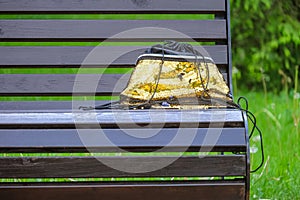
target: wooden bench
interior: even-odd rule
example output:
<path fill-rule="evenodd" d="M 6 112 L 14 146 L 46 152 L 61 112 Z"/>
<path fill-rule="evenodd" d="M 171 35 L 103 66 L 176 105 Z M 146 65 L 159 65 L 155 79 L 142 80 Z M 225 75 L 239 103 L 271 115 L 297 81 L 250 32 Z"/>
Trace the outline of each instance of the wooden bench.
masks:
<path fill-rule="evenodd" d="M 249 152 L 247 120 L 243 112 L 233 109 L 189 110 L 105 110 L 90 112 L 77 110 L 73 105 L 83 105 L 94 101 L 87 96 L 96 96 L 96 104 L 102 104 L 104 97 L 118 96 L 127 83 L 129 75 L 111 73 L 124 73 L 126 69 L 134 67 L 137 56 L 143 52 L 147 45 L 133 42 L 160 42 L 170 38 L 179 41 L 188 41 L 185 37 L 178 35 L 172 36 L 161 34 L 129 35 L 114 35 L 133 28 L 154 27 L 166 28 L 181 32 L 198 42 L 206 42 L 204 47 L 214 59 L 231 89 L 231 57 L 229 0 L 89 0 L 8 0 L 0 0 L 0 14 L 21 15 L 18 19 L 3 19 L 5 15 L 1 15 L 0 26 L 0 64 L 1 68 L 0 81 L 0 110 L 0 199 L 183 199 L 249 199 Z M 109 44 L 98 47 L 101 53 L 118 57 L 113 63 L 105 59 L 88 62 L 83 62 L 94 46 L 78 46 L 79 42 L 101 42 L 113 36 Z M 79 76 L 86 80 L 98 78 L 99 74 L 91 72 L 92 68 L 100 71 L 108 65 L 107 73 L 101 74 L 101 80 L 94 91 L 81 89 L 80 84 L 88 88 L 89 82 L 79 82 L 75 74 L 70 74 L 70 70 L 82 69 L 82 62 L 86 71 Z M 125 14 L 167 14 L 167 19 L 153 20 L 123 20 Z M 67 17 L 71 14 L 84 17 L 88 14 L 101 14 L 104 19 L 70 20 L 59 20 L 61 14 Z M 169 20 L 174 14 L 190 14 L 194 16 L 208 16 L 212 18 L 208 20 L 197 19 Z M 50 19 L 35 20 L 46 14 Z M 118 53 L 129 52 L 119 57 Z M 74 85 L 80 85 L 74 91 Z"/>

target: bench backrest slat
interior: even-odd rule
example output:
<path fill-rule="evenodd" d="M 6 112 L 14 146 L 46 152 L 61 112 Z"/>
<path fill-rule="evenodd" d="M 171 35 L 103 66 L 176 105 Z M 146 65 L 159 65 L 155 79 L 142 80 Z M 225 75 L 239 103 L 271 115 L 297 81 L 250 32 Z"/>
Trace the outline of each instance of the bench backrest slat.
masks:
<path fill-rule="evenodd" d="M 91 46 L 48 46 L 44 47 L 38 46 L 0 46 L 0 56 L 1 54 L 0 65 L 4 68 L 61 68 L 65 67 L 70 68 L 76 68 L 81 67 L 82 63 L 86 57 L 95 47 Z M 134 67 L 138 56 L 143 53 L 150 47 L 144 46 L 99 46 L 96 50 L 107 55 L 107 56 L 96 57 L 92 60 L 88 60 L 84 63 L 84 67 L 94 67 L 92 68 L 111 67 L 121 68 Z M 204 45 L 203 47 L 220 67 L 228 64 L 227 55 L 227 45 L 212 45 L 214 46 Z M 111 63 L 112 60 L 108 59 L 113 57 L 118 58 Z M 123 56 L 124 52 L 129 52 L 124 55 Z M 117 55 L 123 55 L 120 57 Z"/>
<path fill-rule="evenodd" d="M 38 75 L 36 74 L 23 74 L 1 75 L 0 73 L 0 81 L 2 84 L 0 87 L 0 93 L 3 96 L 67 96 L 91 96 L 95 95 L 100 96 L 118 96 L 123 90 L 126 86 L 130 78 L 130 74 L 102 74 L 99 80 L 99 74 L 81 74 L 79 78 L 76 79 L 76 75 L 66 74 L 59 74 L 55 75 L 43 74 Z M 94 84 L 97 80 L 97 88 L 89 87 L 88 79 L 90 81 L 94 80 Z M 74 84 L 80 85 L 74 89 Z M 224 73 L 222 74 L 226 76 L 228 74 Z"/>
<path fill-rule="evenodd" d="M 226 40 L 226 20 L 205 20 L 201 21 L 193 20 L 142 20 L 64 20 L 2 20 L 0 23 L 1 30 L 0 41 L 81 41 L 102 41 L 124 31 L 131 29 L 149 27 L 161 27 L 181 32 L 187 36 L 180 35 L 176 34 L 165 35 L 162 31 L 156 31 L 155 28 L 150 32 L 146 32 L 142 35 L 132 35 L 116 36 L 109 40 L 124 41 L 159 41 L 167 39 L 182 40 L 186 40 L 188 36 L 198 41 L 211 41 Z"/>
<path fill-rule="evenodd" d="M 217 13 L 225 11 L 225 1 L 215 0 L 187 0 L 183 1 L 179 0 L 153 0 L 149 1 L 131 0 L 105 1 L 83 0 L 85 1 L 73 0 L 66 0 L 62 1 L 50 0 L 25 0 L 21 1 L 15 0 L 6 1 L 2 0 L 1 1 L 0 13 L 61 13 L 143 13 L 188 13 Z"/>

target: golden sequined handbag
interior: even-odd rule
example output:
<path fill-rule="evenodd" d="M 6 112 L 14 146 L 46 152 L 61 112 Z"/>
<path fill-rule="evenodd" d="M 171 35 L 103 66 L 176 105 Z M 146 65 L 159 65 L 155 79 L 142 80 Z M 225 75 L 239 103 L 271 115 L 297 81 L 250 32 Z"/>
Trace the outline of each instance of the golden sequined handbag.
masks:
<path fill-rule="evenodd" d="M 131 76 L 127 86 L 122 92 L 120 96 L 120 103 L 124 105 L 141 107 L 143 105 L 157 108 L 162 107 L 166 108 L 203 107 L 221 106 L 225 104 L 221 102 L 228 102 L 232 101 L 230 94 L 229 88 L 225 81 L 223 76 L 219 71 L 216 65 L 211 57 L 203 57 L 199 52 L 195 52 L 195 50 L 188 52 L 192 47 L 189 45 L 185 48 L 181 45 L 181 52 L 177 51 L 171 50 L 171 55 L 166 46 L 159 46 L 153 49 L 148 53 L 139 56 L 136 63 L 136 66 Z"/>
<path fill-rule="evenodd" d="M 185 109 L 204 108 L 239 107 L 233 102 L 229 88 L 223 76 L 219 71 L 216 65 L 211 57 L 204 56 L 193 48 L 190 44 L 184 43 L 180 43 L 173 41 L 167 41 L 163 44 L 155 45 L 148 49 L 144 54 L 140 55 L 137 59 L 135 68 L 132 73 L 129 81 L 126 87 L 120 94 L 120 100 L 93 107 L 79 107 L 84 110 L 97 109 L 143 109 L 158 108 Z"/>

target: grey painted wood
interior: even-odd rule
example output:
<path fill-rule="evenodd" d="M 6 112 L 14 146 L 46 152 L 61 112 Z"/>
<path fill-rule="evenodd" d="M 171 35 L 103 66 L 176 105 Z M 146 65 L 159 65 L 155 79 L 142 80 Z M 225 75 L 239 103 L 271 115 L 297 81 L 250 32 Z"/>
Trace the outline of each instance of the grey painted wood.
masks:
<path fill-rule="evenodd" d="M 72 46 L 66 47 L 64 46 L 60 47 L 50 46 L 52 47 L 28 46 L 24 47 L 18 46 L 2 46 L 0 49 L 1 60 L 0 58 L 0 66 L 5 67 L 21 67 L 41 67 L 45 66 L 70 67 L 79 67 L 84 64 L 85 67 L 92 65 L 98 67 L 108 67 L 109 64 L 117 65 L 119 67 L 133 67 L 136 63 L 137 57 L 145 52 L 148 47 L 144 46 L 104 46 L 94 47 Z M 207 53 L 212 57 L 216 64 L 227 65 L 227 49 L 226 45 L 217 45 L 215 46 L 203 46 Z M 94 52 L 87 57 L 92 50 Z"/>
<path fill-rule="evenodd" d="M 51 96 L 60 95 L 64 96 L 77 95 L 114 95 L 118 94 L 125 88 L 130 77 L 130 74 L 83 74 L 79 75 L 69 74 L 0 74 L 0 94 L 5 96 L 14 95 L 22 96 L 37 95 L 43 95 Z"/>
<path fill-rule="evenodd" d="M 60 183 L 44 185 L 36 185 L 29 184 L 18 186 L 0 186 L 0 199 L 14 199 L 31 200 L 37 197 L 41 200 L 48 200 L 52 199 L 61 200 L 70 199 L 75 200 L 80 199 L 99 200 L 99 196 L 102 199 L 117 200 L 121 199 L 128 200 L 152 200 L 155 194 L 155 199 L 160 200 L 172 199 L 173 200 L 186 200 L 188 196 L 191 199 L 198 199 L 203 197 L 207 200 L 223 199 L 224 200 L 240 200 L 245 199 L 245 183 L 234 181 L 227 181 L 229 182 L 191 183 L 178 183 L 174 182 L 168 183 L 156 183 L 144 184 L 140 183 L 123 184 L 123 185 L 116 183 L 113 185 L 107 183 L 105 184 L 96 183 L 88 185 L 71 183 L 67 185 Z"/>
<path fill-rule="evenodd" d="M 73 95 L 78 96 L 85 96 L 83 95 L 92 96 L 96 95 L 99 96 L 103 96 L 118 95 L 125 89 L 130 78 L 131 74 L 126 74 L 59 74 L 0 74 L 0 94 L 4 96 L 69 96 Z M 223 76 L 226 82 L 227 80 L 227 74 L 223 72 Z"/>
<path fill-rule="evenodd" d="M 148 41 L 169 39 L 188 40 L 191 38 L 198 40 L 216 40 L 221 39 L 225 40 L 227 38 L 226 31 L 226 20 L 0 20 L 0 27 L 1 32 L 0 37 L 0 41 L 8 41 L 17 40 L 32 41 L 41 39 L 54 41 L 57 40 L 85 41 L 100 41 L 111 37 L 124 31 L 137 28 L 154 27 L 162 27 L 165 29 L 171 29 L 187 35 L 187 36 L 173 32 L 159 29 L 151 28 L 151 31 L 139 31 L 137 30 L 133 31 L 129 34 L 122 34 L 114 37 L 111 41 L 113 40 Z"/>
<path fill-rule="evenodd" d="M 225 1 L 215 0 L 204 0 L 200 1 L 194 0 L 187 0 L 183 1 L 177 0 L 150 0 L 143 1 L 131 0 L 98 1 L 88 0 L 81 1 L 79 0 L 66 0 L 62 1 L 50 0 L 21 0 L 23 1 L 13 0 L 6 1 L 4 0 L 0 0 L 0 12 L 10 13 L 14 12 L 23 13 L 36 13 L 34 12 L 43 13 L 102 13 L 172 13 L 210 13 L 221 12 L 225 11 Z"/>
<path fill-rule="evenodd" d="M 16 178 L 20 177 L 29 178 L 37 178 L 41 177 L 45 178 L 66 177 L 70 178 L 97 177 L 149 177 L 198 176 L 206 177 L 213 176 L 241 176 L 245 175 L 246 169 L 246 164 L 245 155 L 222 156 L 218 155 L 216 156 L 206 156 L 202 157 L 194 156 L 184 156 L 179 158 L 176 156 L 110 156 L 84 157 L 14 157 L 0 158 L 0 177 L 5 178 Z M 116 167 L 116 170 L 110 167 Z"/>
<path fill-rule="evenodd" d="M 125 110 L 106 110 L 94 112 L 95 111 L 85 111 L 72 113 L 68 112 L 63 113 L 57 112 L 17 113 L 0 113 L 0 127 L 5 128 L 5 127 L 16 128 L 28 127 L 37 128 L 74 128 L 75 123 L 78 128 L 100 128 L 99 123 L 102 128 L 116 127 L 127 128 L 151 128 L 174 127 L 187 127 L 191 128 L 204 127 L 209 127 L 214 128 L 214 126 L 219 127 L 243 127 L 244 125 L 241 111 L 237 110 L 217 109 L 212 109 L 210 110 L 133 110 L 129 111 Z"/>
<path fill-rule="evenodd" d="M 85 151 L 85 147 L 94 152 L 117 151 L 116 146 L 123 149 L 134 149 L 142 151 L 148 149 L 148 150 L 175 151 L 179 151 L 186 148 L 204 151 L 223 149 L 229 152 L 236 151 L 246 151 L 245 130 L 244 128 L 203 128 L 199 129 L 187 128 L 181 130 L 168 128 L 160 129 L 151 129 L 128 129 L 124 130 L 120 129 L 105 129 L 101 130 L 95 129 L 90 129 L 82 130 L 78 133 L 77 129 L 65 129 L 61 130 L 57 129 L 48 129 L 44 130 L 36 129 L 0 129 L 0 152 L 6 152 L 20 151 L 20 149 L 32 149 L 37 152 L 42 151 L 47 151 L 47 149 L 63 149 L 66 153 L 71 149 L 77 149 L 77 151 Z M 108 141 L 102 139 L 104 136 Z"/>

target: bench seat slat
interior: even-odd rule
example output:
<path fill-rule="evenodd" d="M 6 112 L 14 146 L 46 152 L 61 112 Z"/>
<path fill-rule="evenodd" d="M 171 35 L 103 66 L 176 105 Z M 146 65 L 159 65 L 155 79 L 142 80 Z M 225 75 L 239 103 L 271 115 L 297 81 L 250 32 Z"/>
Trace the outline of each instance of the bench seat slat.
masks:
<path fill-rule="evenodd" d="M 234 199 L 239 200 L 245 199 L 245 183 L 234 181 L 229 181 L 227 182 L 197 183 L 159 183 L 161 184 L 154 183 L 143 185 L 140 183 L 129 185 L 130 184 L 121 185 L 117 183 L 115 185 L 105 184 L 93 184 L 87 185 L 79 184 L 70 186 L 70 185 L 59 184 L 53 185 L 35 185 L 25 184 L 28 186 L 0 186 L 0 195 L 1 199 L 21 199 L 28 200 L 36 198 L 34 197 L 39 197 L 39 199 L 54 199 L 58 200 L 73 199 L 75 200 L 80 199 L 99 200 L 99 196 L 103 199 L 117 200 L 121 198 L 125 200 L 152 200 L 154 194 L 159 194 L 155 198 L 159 200 L 167 199 L 178 200 L 186 200 L 187 198 L 192 199 L 198 199 L 203 196 L 207 200 L 213 200 L 217 199 L 230 200 Z"/>
<path fill-rule="evenodd" d="M 66 0 L 59 2 L 52 0 L 22 0 L 24 1 L 12 0 L 7 1 L 5 0 L 0 0 L 0 12 L 17 13 L 63 13 L 132 13 L 202 13 L 206 13 L 225 12 L 225 5 L 224 1 L 214 0 L 204 0 L 200 1 L 196 0 L 187 0 L 183 1 L 177 0 L 168 0 L 160 1 L 162 0 L 141 1 L 135 0 L 137 1 L 128 0 L 100 1 L 86 0 L 82 1 L 76 0 Z"/>
<path fill-rule="evenodd" d="M 208 129 L 206 128 L 196 129 L 188 128 L 180 130 L 168 128 L 163 129 L 128 129 L 124 130 L 116 129 L 105 129 L 101 131 L 94 129 L 80 130 L 83 131 L 78 134 L 77 129 L 65 129 L 61 130 L 57 129 L 48 130 L 30 129 L 21 129 L 17 130 L 5 129 L 0 129 L 0 152 L 18 152 L 27 150 L 33 152 L 49 152 L 53 149 L 57 149 L 57 151 L 62 151 L 69 152 L 70 150 L 83 151 L 87 148 L 93 152 L 118 151 L 115 147 L 117 146 L 123 149 L 138 151 L 153 151 L 159 149 L 162 151 L 179 151 L 184 148 L 189 147 L 190 150 L 204 151 L 208 151 L 212 149 L 217 150 L 221 149 L 228 152 L 235 151 L 246 151 L 245 128 L 212 128 Z M 109 142 L 100 139 L 105 136 L 109 141 Z M 171 140 L 177 137 L 175 142 Z"/>
<path fill-rule="evenodd" d="M 77 128 L 103 128 L 115 128 L 119 127 L 124 128 L 140 128 L 141 126 L 145 128 L 179 127 L 191 128 L 206 127 L 210 126 L 212 129 L 213 126 L 222 127 L 243 127 L 244 123 L 242 113 L 240 110 L 226 109 L 213 109 L 209 110 L 129 110 L 131 111 L 123 110 L 106 110 L 94 112 L 85 111 L 72 113 L 70 112 L 56 112 L 24 113 L 0 113 L 0 127 L 5 128 L 25 128 L 57 128 L 74 128 L 76 123 Z"/>
<path fill-rule="evenodd" d="M 47 41 L 69 41 L 100 41 L 111 37 L 121 32 L 136 28 L 155 27 L 162 27 L 180 32 L 185 34 L 188 36 L 172 32 L 168 32 L 152 28 L 151 31 L 142 31 L 144 32 L 135 31 L 136 34 L 125 34 L 114 37 L 114 40 L 121 41 L 123 40 L 128 41 L 154 41 L 168 39 L 172 39 L 187 40 L 187 36 L 194 39 L 197 40 L 207 41 L 218 40 L 226 40 L 226 20 L 1 20 L 0 23 L 1 32 L 0 37 L 0 41 L 37 41 L 42 40 Z"/>
<path fill-rule="evenodd" d="M 179 176 L 184 177 L 199 176 L 197 177 L 222 176 L 242 176 L 246 174 L 245 164 L 246 162 L 246 155 L 217 155 L 215 156 L 206 156 L 202 157 L 194 156 L 118 156 L 76 157 L 12 157 L 0 158 L 0 177 L 5 178 L 9 177 L 14 178 L 22 177 L 25 178 L 66 178 L 64 177 L 75 178 L 104 177 L 174 177 Z M 120 169 L 121 171 L 111 168 L 112 166 Z M 131 172 L 141 172 L 139 173 L 129 173 Z"/>
<path fill-rule="evenodd" d="M 108 67 L 109 64 L 115 65 L 119 67 L 133 67 L 136 63 L 137 57 L 145 52 L 149 47 L 143 46 L 101 46 L 97 47 L 71 46 L 68 47 L 64 46 L 57 47 L 53 46 L 44 47 L 36 46 L 28 46 L 24 47 L 20 46 L 0 46 L 0 53 L 1 57 L 0 62 L 0 66 L 5 67 L 37 67 L 39 68 L 44 66 L 69 67 L 79 67 L 84 63 L 84 67 L 91 65 L 98 67 Z M 216 64 L 227 65 L 227 45 L 217 45 L 215 46 L 202 46 L 213 59 Z M 93 55 L 102 55 L 100 56 L 87 57 L 93 49 Z"/>

